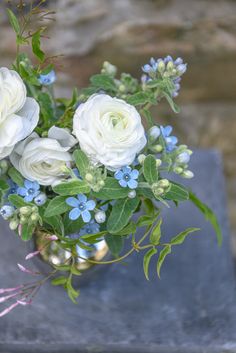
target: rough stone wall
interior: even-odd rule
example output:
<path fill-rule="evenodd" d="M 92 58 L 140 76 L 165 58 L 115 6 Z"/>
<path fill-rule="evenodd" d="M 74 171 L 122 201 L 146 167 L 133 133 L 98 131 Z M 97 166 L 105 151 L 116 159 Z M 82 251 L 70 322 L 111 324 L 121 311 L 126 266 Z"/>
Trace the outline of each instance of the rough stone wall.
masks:
<path fill-rule="evenodd" d="M 187 143 L 193 147 L 218 148 L 223 154 L 227 184 L 229 212 L 232 228 L 234 246 L 236 254 L 236 140 L 236 72 L 235 68 L 236 50 L 236 1 L 232 0 L 56 0 L 48 2 L 48 6 L 57 11 L 56 22 L 50 24 L 49 30 L 51 39 L 46 41 L 45 46 L 50 53 L 64 54 L 60 61 L 59 72 L 58 93 L 68 95 L 73 85 L 81 86 L 86 85 L 89 76 L 98 70 L 102 63 L 106 59 L 119 66 L 121 71 L 128 71 L 139 77 L 141 65 L 147 61 L 150 56 L 158 57 L 168 54 L 175 56 L 182 56 L 189 64 L 188 71 L 183 80 L 182 91 L 178 102 L 182 108 L 181 113 L 176 117 L 167 106 L 162 104 L 159 111 L 156 115 L 156 120 L 173 124 L 182 141 Z M 0 53 L 0 65 L 7 65 L 14 54 L 14 36 L 7 24 L 3 11 L 0 20 L 1 30 Z"/>

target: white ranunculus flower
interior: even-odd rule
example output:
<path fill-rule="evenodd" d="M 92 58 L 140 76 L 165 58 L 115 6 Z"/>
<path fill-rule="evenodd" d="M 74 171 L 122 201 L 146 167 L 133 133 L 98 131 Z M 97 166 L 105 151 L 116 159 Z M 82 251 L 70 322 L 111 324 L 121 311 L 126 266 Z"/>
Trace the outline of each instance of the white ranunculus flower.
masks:
<path fill-rule="evenodd" d="M 0 161 L 11 153 L 16 143 L 22 140 L 32 133 L 32 132 L 37 125 L 39 118 L 39 106 L 35 99 L 26 97 L 26 88 L 23 81 L 17 72 L 4 68 L 0 68 Z"/>
<path fill-rule="evenodd" d="M 56 183 L 63 178 L 63 168 L 73 159 L 69 152 L 70 148 L 76 144 L 76 140 L 67 130 L 55 127 L 52 127 L 48 133 L 48 138 L 41 138 L 35 133 L 33 133 L 23 141 L 17 144 L 13 152 L 10 156 L 10 159 L 15 168 L 27 179 L 31 181 L 38 181 L 39 184 L 44 185 L 51 185 Z"/>
<path fill-rule="evenodd" d="M 78 107 L 74 116 L 73 125 L 73 132 L 79 141 L 80 147 L 91 159 L 95 163 L 102 164 L 111 170 L 115 170 L 130 164 L 134 161 L 136 154 L 141 151 L 146 144 L 145 132 L 138 111 L 132 106 L 120 99 L 114 98 L 104 94 L 97 94 L 89 98 L 88 101 Z"/>

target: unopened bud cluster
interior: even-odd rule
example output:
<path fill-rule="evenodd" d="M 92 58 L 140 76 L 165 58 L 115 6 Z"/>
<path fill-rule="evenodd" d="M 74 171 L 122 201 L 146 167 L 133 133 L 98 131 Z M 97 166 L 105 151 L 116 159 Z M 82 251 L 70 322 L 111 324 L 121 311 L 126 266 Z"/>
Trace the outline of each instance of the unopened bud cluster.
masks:
<path fill-rule="evenodd" d="M 152 186 L 152 190 L 154 194 L 156 197 L 161 196 L 166 192 L 167 192 L 169 187 L 170 187 L 170 182 L 166 179 L 163 179 L 159 180 L 156 184 L 155 182 Z"/>
<path fill-rule="evenodd" d="M 175 152 L 175 156 L 173 168 L 173 171 L 177 174 L 184 178 L 192 178 L 194 175 L 192 171 L 188 170 L 188 164 L 190 160 L 190 156 L 191 156 L 193 152 L 189 149 L 188 149 L 186 145 L 180 145 L 176 151 Z"/>
<path fill-rule="evenodd" d="M 89 169 L 85 175 L 85 180 L 87 181 L 91 188 L 94 192 L 98 192 L 104 187 L 105 183 L 106 175 L 101 168 L 97 168 L 91 167 Z"/>

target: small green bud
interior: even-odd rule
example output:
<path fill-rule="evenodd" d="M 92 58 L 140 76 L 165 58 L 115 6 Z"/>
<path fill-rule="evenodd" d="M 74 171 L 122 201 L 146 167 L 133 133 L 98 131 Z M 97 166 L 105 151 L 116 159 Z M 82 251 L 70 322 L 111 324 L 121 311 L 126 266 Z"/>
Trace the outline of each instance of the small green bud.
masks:
<path fill-rule="evenodd" d="M 156 159 L 156 166 L 157 168 L 161 166 L 162 162 L 160 159 Z"/>
<path fill-rule="evenodd" d="M 16 220 L 12 220 L 11 222 L 10 220 L 9 227 L 11 230 L 16 230 L 18 226 L 19 222 Z"/>
<path fill-rule="evenodd" d="M 104 187 L 105 183 L 104 180 L 100 180 L 98 183 L 100 187 Z"/>
<path fill-rule="evenodd" d="M 183 172 L 183 168 L 179 167 L 175 167 L 174 170 L 175 173 L 177 174 L 181 174 Z"/>
<path fill-rule="evenodd" d="M 135 198 L 136 196 L 136 191 L 134 190 L 132 190 L 128 193 L 128 197 L 131 199 Z"/>
<path fill-rule="evenodd" d="M 21 215 L 30 215 L 31 213 L 31 209 L 32 211 L 31 207 L 27 206 L 24 206 L 20 208 L 19 211 Z"/>
<path fill-rule="evenodd" d="M 194 177 L 194 173 L 193 172 L 189 170 L 185 170 L 181 175 L 183 177 L 187 179 L 190 179 Z"/>
<path fill-rule="evenodd" d="M 152 147 L 153 151 L 158 153 L 162 151 L 163 149 L 163 147 L 159 144 L 157 145 L 156 145 Z"/>
<path fill-rule="evenodd" d="M 165 192 L 163 188 L 157 188 L 153 190 L 155 196 L 160 196 Z"/>
<path fill-rule="evenodd" d="M 163 179 L 161 180 L 160 180 L 158 184 L 159 184 L 159 187 L 164 188 L 170 187 L 169 186 L 170 184 L 168 180 L 167 179 Z"/>
<path fill-rule="evenodd" d="M 165 64 L 163 60 L 161 60 L 162 61 L 159 61 L 158 66 L 158 70 L 161 74 L 162 73 L 165 71 Z"/>
<path fill-rule="evenodd" d="M 94 178 L 92 174 L 91 173 L 87 173 L 85 176 L 86 181 L 91 182 L 95 179 Z"/>
<path fill-rule="evenodd" d="M 144 154 L 140 154 L 137 159 L 138 159 L 139 164 L 143 165 L 141 164 L 143 164 L 146 157 Z"/>
<path fill-rule="evenodd" d="M 38 221 L 40 217 L 38 213 L 33 213 L 30 218 L 32 222 L 34 222 Z"/>
<path fill-rule="evenodd" d="M 172 61 L 169 61 L 167 64 L 167 69 L 168 71 L 172 71 L 174 69 L 174 65 Z"/>
<path fill-rule="evenodd" d="M 22 224 L 26 224 L 28 221 L 28 217 L 27 217 L 23 215 L 21 216 L 20 217 L 20 223 Z"/>
<path fill-rule="evenodd" d="M 121 84 L 121 86 L 120 84 L 118 88 L 120 92 L 125 92 L 126 90 L 126 89 L 125 85 Z"/>

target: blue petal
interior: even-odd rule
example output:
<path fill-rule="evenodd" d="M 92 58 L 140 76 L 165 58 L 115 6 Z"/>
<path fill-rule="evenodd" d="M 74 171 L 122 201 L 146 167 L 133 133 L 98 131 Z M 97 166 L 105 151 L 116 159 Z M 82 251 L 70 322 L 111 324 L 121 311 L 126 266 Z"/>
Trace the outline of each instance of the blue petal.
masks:
<path fill-rule="evenodd" d="M 79 203 L 79 201 L 74 197 L 70 197 L 66 199 L 66 203 L 70 206 L 74 207 L 78 207 Z"/>
<path fill-rule="evenodd" d="M 40 189 L 40 186 L 38 182 L 36 181 L 34 181 L 33 183 L 32 181 L 33 189 L 38 190 Z"/>
<path fill-rule="evenodd" d="M 26 195 L 24 198 L 25 201 L 27 202 L 31 202 L 33 200 L 34 196 L 35 195 Z"/>
<path fill-rule="evenodd" d="M 165 136 L 169 136 L 171 133 L 173 129 L 172 126 L 168 125 L 169 126 L 164 127 L 164 132 Z"/>
<path fill-rule="evenodd" d="M 119 183 L 121 187 L 127 187 L 127 183 L 124 179 L 120 179 L 122 180 L 119 180 Z"/>
<path fill-rule="evenodd" d="M 95 201 L 91 200 L 90 200 L 86 202 L 86 209 L 89 210 L 93 210 L 94 209 L 96 205 Z"/>
<path fill-rule="evenodd" d="M 133 189 L 137 188 L 138 184 L 138 182 L 136 180 L 132 179 L 130 180 L 129 180 L 127 184 L 129 185 L 127 186 L 131 189 Z"/>
<path fill-rule="evenodd" d="M 17 194 L 21 196 L 26 196 L 27 194 L 27 189 L 23 187 L 19 187 L 17 190 Z"/>
<path fill-rule="evenodd" d="M 174 145 L 177 144 L 178 140 L 177 137 L 173 136 L 171 136 L 170 139 L 171 139 L 171 143 Z"/>
<path fill-rule="evenodd" d="M 137 179 L 139 175 L 139 171 L 135 169 L 133 171 L 132 169 L 131 176 L 132 179 Z"/>
<path fill-rule="evenodd" d="M 131 167 L 127 166 L 123 167 L 122 171 L 125 173 L 129 174 L 131 171 Z"/>
<path fill-rule="evenodd" d="M 83 221 L 86 223 L 88 223 L 91 219 L 91 215 L 89 211 L 86 210 L 81 213 Z"/>
<path fill-rule="evenodd" d="M 87 197 L 83 194 L 79 194 L 77 197 L 77 199 L 78 199 L 80 203 L 85 203 L 87 201 Z"/>
<path fill-rule="evenodd" d="M 123 171 L 119 170 L 117 171 L 116 171 L 114 175 L 115 179 L 119 180 L 122 179 L 124 174 Z"/>
<path fill-rule="evenodd" d="M 32 188 L 33 190 L 34 187 L 34 183 L 32 181 L 26 180 L 24 182 L 24 186 L 28 189 Z"/>
<path fill-rule="evenodd" d="M 69 218 L 72 220 L 74 220 L 78 219 L 81 213 L 79 209 L 77 208 L 75 208 L 71 210 L 69 214 Z"/>

